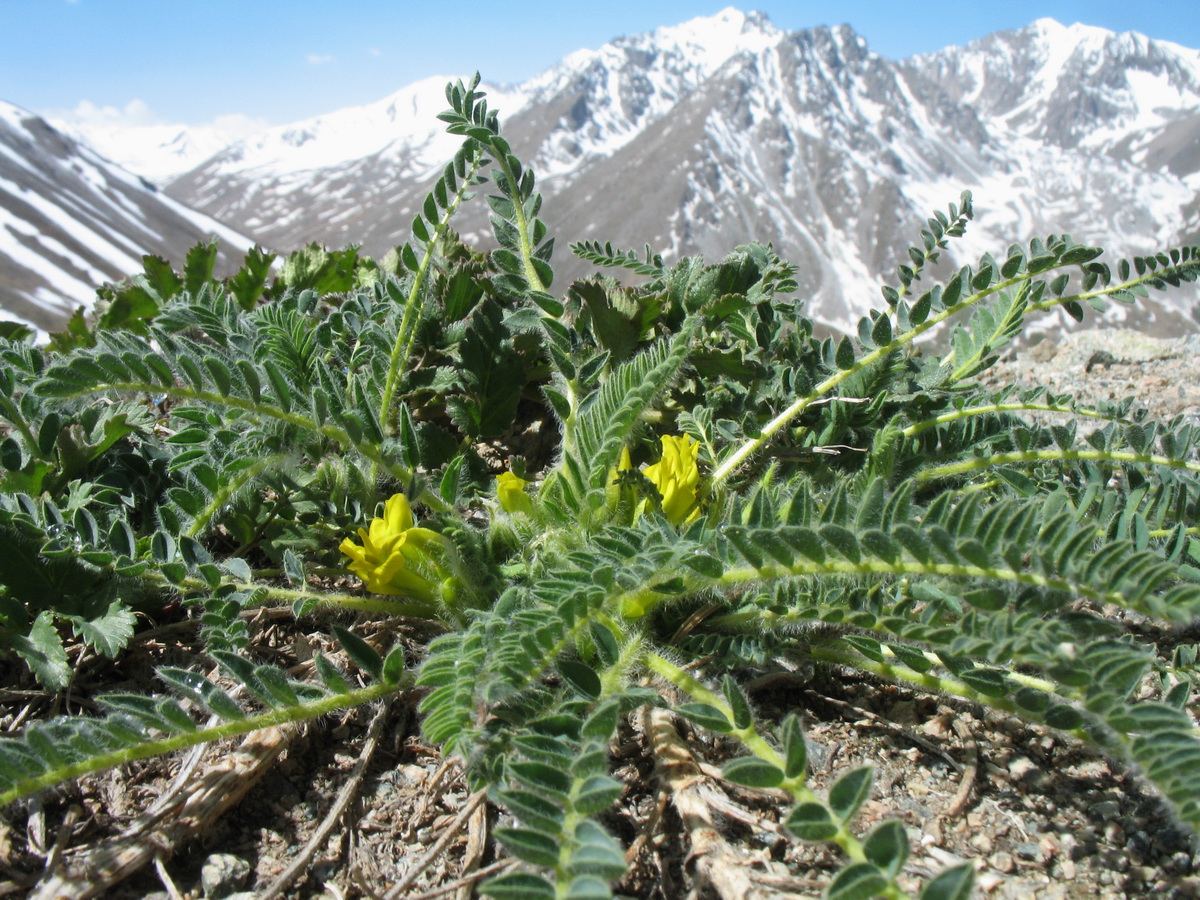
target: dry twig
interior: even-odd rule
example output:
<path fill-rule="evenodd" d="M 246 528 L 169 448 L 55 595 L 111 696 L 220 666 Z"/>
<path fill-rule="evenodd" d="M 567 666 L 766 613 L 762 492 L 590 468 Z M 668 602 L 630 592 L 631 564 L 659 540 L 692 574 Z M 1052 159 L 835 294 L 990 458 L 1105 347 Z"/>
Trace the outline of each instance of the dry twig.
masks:
<path fill-rule="evenodd" d="M 299 730 L 294 726 L 266 728 L 247 737 L 235 751 L 218 754 L 211 764 L 190 779 L 186 789 L 173 796 L 171 803 L 141 816 L 116 838 L 78 850 L 36 886 L 28 900 L 86 900 L 102 893 L 140 869 L 159 854 L 168 854 L 209 827 L 221 814 L 236 804 L 267 771 Z"/>
<path fill-rule="evenodd" d="M 462 829 L 477 807 L 486 800 L 486 790 L 481 789 L 470 796 L 457 817 L 447 828 L 421 859 L 407 872 L 395 886 L 385 894 L 385 900 L 394 900 L 410 887 L 422 871 L 430 865 L 446 848 Z"/>
<path fill-rule="evenodd" d="M 708 885 L 724 900 L 741 900 L 762 896 L 762 891 L 754 883 L 745 865 L 717 830 L 710 807 L 702 791 L 707 779 L 676 729 L 669 711 L 657 708 L 644 708 L 642 714 L 643 727 L 656 764 L 656 771 L 666 788 L 688 834 L 691 850 L 687 863 L 697 881 Z"/>
<path fill-rule="evenodd" d="M 259 896 L 258 900 L 271 900 L 282 895 L 288 887 L 308 866 L 313 856 L 324 843 L 357 794 L 361 781 L 378 745 L 380 734 L 394 697 L 384 699 L 369 724 L 365 741 L 358 761 L 331 808 L 302 850 L 288 866 Z"/>

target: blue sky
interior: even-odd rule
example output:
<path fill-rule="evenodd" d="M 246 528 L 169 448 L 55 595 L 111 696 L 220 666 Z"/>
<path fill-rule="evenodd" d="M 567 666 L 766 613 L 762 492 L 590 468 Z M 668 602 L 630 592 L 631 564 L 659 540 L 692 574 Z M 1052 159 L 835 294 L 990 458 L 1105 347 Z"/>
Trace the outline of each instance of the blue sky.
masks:
<path fill-rule="evenodd" d="M 462 75 L 478 69 L 488 81 L 513 83 L 537 74 L 574 49 L 595 48 L 613 38 L 716 13 L 730 3 L 689 0 L 611 0 L 578 4 L 563 0 L 416 2 L 397 0 L 0 0 L 0 98 L 46 115 L 69 111 L 145 123 L 155 121 L 205 124 L 224 116 L 227 123 L 281 124 L 347 106 L 372 102 L 415 80 L 432 75 Z M 1132 30 L 1200 48 L 1200 17 L 1183 11 L 1195 0 L 1088 2 L 1004 0 L 1000 2 L 867 0 L 760 0 L 736 5 L 765 12 L 776 25 L 787 30 L 846 22 L 864 36 L 873 51 L 894 59 L 962 43 L 1045 16 L 1123 31 Z"/>

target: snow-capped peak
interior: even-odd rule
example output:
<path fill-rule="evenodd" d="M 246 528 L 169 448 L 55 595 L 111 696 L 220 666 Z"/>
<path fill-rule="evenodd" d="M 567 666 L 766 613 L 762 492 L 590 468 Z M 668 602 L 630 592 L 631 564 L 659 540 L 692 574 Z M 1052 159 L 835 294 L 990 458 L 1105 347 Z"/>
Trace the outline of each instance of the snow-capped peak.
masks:
<path fill-rule="evenodd" d="M 785 34 L 773 25 L 764 13 L 757 12 L 745 13 L 733 7 L 728 7 L 715 15 L 695 18 L 676 26 L 662 27 L 638 38 L 639 42 L 649 43 L 663 50 L 674 49 L 707 74 L 714 72 L 735 55 L 743 52 L 758 53 L 777 43 Z"/>
<path fill-rule="evenodd" d="M 436 116 L 446 108 L 445 86 L 450 77 L 434 76 L 413 83 L 374 103 L 346 108 L 291 124 L 270 129 L 231 146 L 217 158 L 217 171 L 268 173 L 273 176 L 291 175 L 345 164 L 394 149 L 403 152 L 407 165 L 417 168 L 443 165 L 461 142 L 461 138 L 447 134 Z M 511 114 L 525 104 L 525 97 L 522 91 L 483 85 L 491 105 Z"/>

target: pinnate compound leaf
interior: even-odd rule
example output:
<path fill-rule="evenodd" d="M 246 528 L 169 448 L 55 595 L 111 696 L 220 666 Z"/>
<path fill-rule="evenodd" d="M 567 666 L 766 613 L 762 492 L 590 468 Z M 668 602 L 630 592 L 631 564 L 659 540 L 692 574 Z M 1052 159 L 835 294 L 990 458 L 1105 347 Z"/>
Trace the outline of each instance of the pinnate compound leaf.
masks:
<path fill-rule="evenodd" d="M 826 900 L 869 900 L 882 892 L 888 886 L 888 878 L 872 863 L 854 863 L 840 870 L 827 887 L 824 893 Z"/>
<path fill-rule="evenodd" d="M 926 884 L 920 895 L 920 900 L 968 900 L 972 897 L 974 884 L 974 871 L 969 863 L 944 870 Z"/>

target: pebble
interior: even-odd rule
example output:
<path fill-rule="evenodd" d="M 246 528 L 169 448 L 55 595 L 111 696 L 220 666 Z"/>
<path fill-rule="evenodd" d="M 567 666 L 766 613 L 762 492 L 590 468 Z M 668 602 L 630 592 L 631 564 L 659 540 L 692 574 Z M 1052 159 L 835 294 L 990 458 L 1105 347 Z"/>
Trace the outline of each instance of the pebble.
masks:
<path fill-rule="evenodd" d="M 1017 845 L 1014 850 L 1016 856 L 1020 859 L 1028 861 L 1040 861 L 1042 854 L 1042 848 L 1036 843 L 1029 842 Z"/>
<path fill-rule="evenodd" d="M 217 900 L 230 897 L 240 889 L 250 874 L 251 866 L 246 860 L 231 854 L 218 853 L 208 856 L 201 869 L 201 887 L 206 900 Z"/>
<path fill-rule="evenodd" d="M 973 848 L 986 855 L 992 851 L 993 843 L 990 837 L 985 833 L 976 833 L 970 838 L 969 843 Z"/>
<path fill-rule="evenodd" d="M 1117 801 L 1107 800 L 1090 805 L 1090 811 L 1094 816 L 1107 822 L 1115 818 L 1120 812 L 1120 805 Z"/>
<path fill-rule="evenodd" d="M 990 866 L 998 871 L 1006 874 L 1014 871 L 1016 867 L 1016 863 L 1011 854 L 1003 851 L 1000 851 L 993 854 L 987 859 Z"/>

